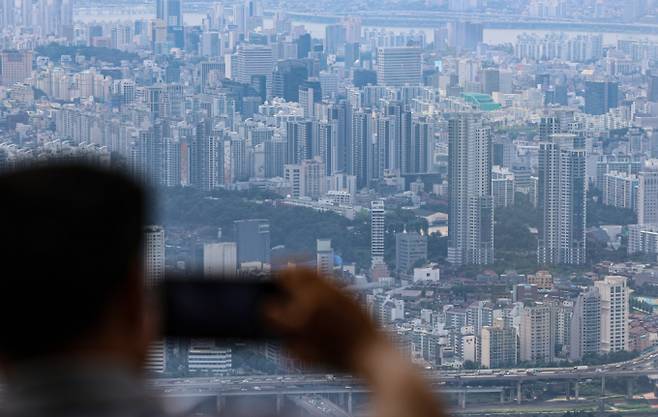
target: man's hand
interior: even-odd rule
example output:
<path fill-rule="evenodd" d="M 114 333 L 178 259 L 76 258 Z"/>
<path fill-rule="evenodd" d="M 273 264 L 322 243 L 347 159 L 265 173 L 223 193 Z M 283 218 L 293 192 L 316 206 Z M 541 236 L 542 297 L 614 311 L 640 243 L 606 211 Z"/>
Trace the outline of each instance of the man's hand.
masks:
<path fill-rule="evenodd" d="M 439 417 L 443 415 L 438 400 L 431 392 L 427 384 L 408 359 L 398 353 L 389 339 L 380 331 L 375 323 L 353 298 L 332 282 L 307 269 L 292 269 L 279 274 L 278 279 L 284 290 L 284 297 L 266 308 L 266 316 L 274 326 L 286 335 L 285 339 L 288 349 L 298 358 L 310 364 L 328 367 L 353 374 L 364 379 L 372 388 L 375 413 L 378 417 Z"/>
<path fill-rule="evenodd" d="M 286 336 L 286 346 L 297 358 L 314 365 L 326 366 L 340 371 L 358 373 L 361 353 L 369 349 L 372 344 L 378 343 L 382 337 L 374 322 L 364 310 L 346 293 L 331 281 L 321 278 L 314 271 L 307 269 L 290 269 L 279 274 L 277 278 L 284 291 L 284 296 L 276 302 L 270 303 L 266 309 L 266 315 L 270 322 Z"/>

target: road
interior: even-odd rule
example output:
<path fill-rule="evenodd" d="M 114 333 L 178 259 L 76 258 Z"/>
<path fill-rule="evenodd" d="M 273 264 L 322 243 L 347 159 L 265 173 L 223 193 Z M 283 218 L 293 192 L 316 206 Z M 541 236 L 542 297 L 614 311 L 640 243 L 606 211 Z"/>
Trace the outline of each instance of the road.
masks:
<path fill-rule="evenodd" d="M 348 376 L 317 374 L 291 374 L 287 375 L 260 375 L 187 378 L 156 378 L 149 381 L 153 389 L 165 396 L 242 395 L 271 395 L 278 394 L 289 395 L 334 394 L 354 392 L 366 392 L 367 388 L 358 379 Z M 649 351 L 634 359 L 628 361 L 592 367 L 565 367 L 530 369 L 522 368 L 499 370 L 447 370 L 425 371 L 426 377 L 438 391 L 447 392 L 454 386 L 459 386 L 459 391 L 478 392 L 478 384 L 486 382 L 496 382 L 505 385 L 521 382 L 560 380 L 574 381 L 598 378 L 630 377 L 658 375 L 655 362 L 658 357 L 658 351 Z"/>

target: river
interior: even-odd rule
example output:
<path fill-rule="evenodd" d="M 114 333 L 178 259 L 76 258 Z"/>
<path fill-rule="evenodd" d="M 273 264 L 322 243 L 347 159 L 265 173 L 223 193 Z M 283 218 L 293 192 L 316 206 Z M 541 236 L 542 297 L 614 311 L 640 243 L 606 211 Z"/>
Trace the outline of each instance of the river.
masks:
<path fill-rule="evenodd" d="M 154 16 L 143 11 L 128 13 L 96 13 L 92 11 L 83 13 L 76 11 L 75 19 L 84 23 L 116 21 L 128 21 L 140 19 L 149 19 Z M 561 31 L 513 29 L 485 29 L 483 34 L 484 42 L 491 45 L 514 43 L 518 35 L 525 33 L 537 34 L 541 36 L 548 33 Z M 621 39 L 649 40 L 658 42 L 658 35 L 645 35 L 607 32 L 603 34 L 603 45 L 615 45 Z M 299 20 L 293 20 L 293 25 L 302 25 L 310 32 L 313 37 L 320 39 L 324 38 L 326 24 Z M 433 42 L 433 30 L 426 28 L 396 27 L 372 27 L 364 26 L 364 29 L 386 29 L 397 33 L 402 32 L 424 32 L 428 42 Z M 184 19 L 185 25 L 200 25 L 204 16 L 200 13 L 186 13 Z M 265 28 L 272 28 L 272 20 L 267 17 L 264 21 Z M 588 33 L 575 31 L 563 32 L 575 35 Z"/>

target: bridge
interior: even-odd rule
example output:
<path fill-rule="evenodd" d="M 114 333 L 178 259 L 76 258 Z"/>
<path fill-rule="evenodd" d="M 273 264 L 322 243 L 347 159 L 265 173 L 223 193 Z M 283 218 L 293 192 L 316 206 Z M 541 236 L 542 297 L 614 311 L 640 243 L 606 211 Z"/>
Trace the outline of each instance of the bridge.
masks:
<path fill-rule="evenodd" d="M 397 11 L 393 14 L 389 11 L 372 11 L 357 13 L 362 20 L 364 26 L 395 27 L 434 28 L 451 21 L 464 21 L 481 23 L 485 29 L 507 29 L 592 32 L 611 33 L 630 33 L 647 35 L 652 34 L 658 34 L 658 24 L 630 23 L 616 21 L 584 20 L 535 17 L 505 13 L 492 13 L 437 11 Z M 335 13 L 309 12 L 300 12 L 290 11 L 286 13 L 294 20 L 301 22 L 309 22 L 325 24 L 338 23 L 343 15 Z M 266 11 L 266 15 L 273 15 L 274 10 Z"/>

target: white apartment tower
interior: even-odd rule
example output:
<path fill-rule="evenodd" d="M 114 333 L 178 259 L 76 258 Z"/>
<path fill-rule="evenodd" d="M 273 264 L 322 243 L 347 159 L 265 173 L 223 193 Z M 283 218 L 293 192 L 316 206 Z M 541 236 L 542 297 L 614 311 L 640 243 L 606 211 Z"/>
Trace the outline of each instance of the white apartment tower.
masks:
<path fill-rule="evenodd" d="M 383 200 L 376 200 L 371 202 L 370 222 L 371 224 L 371 257 L 372 265 L 384 263 L 384 249 L 385 227 L 385 209 Z"/>
<path fill-rule="evenodd" d="M 458 265 L 472 264 L 481 265 L 494 263 L 494 213 L 491 176 L 492 166 L 491 152 L 492 148 L 491 131 L 482 118 L 481 113 L 458 113 L 451 116 L 448 121 L 449 155 L 449 191 L 450 199 L 449 222 L 448 262 Z"/>
<path fill-rule="evenodd" d="M 628 350 L 629 342 L 629 289 L 627 285 L 627 278 L 622 276 L 607 276 L 601 281 L 595 281 L 595 287 L 599 290 L 600 298 L 601 314 L 600 318 L 601 322 L 601 352 L 606 353 Z"/>
<path fill-rule="evenodd" d="M 658 159 L 651 159 L 646 161 L 639 175 L 638 202 L 637 213 L 638 211 L 638 224 L 658 224 Z"/>
<path fill-rule="evenodd" d="M 519 339 L 520 345 L 519 360 L 522 361 L 548 363 L 552 362 L 554 358 L 555 344 L 555 338 L 552 307 L 549 304 L 537 303 L 535 305 L 529 306 L 524 306 L 521 310 L 519 329 Z"/>

